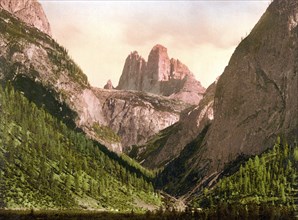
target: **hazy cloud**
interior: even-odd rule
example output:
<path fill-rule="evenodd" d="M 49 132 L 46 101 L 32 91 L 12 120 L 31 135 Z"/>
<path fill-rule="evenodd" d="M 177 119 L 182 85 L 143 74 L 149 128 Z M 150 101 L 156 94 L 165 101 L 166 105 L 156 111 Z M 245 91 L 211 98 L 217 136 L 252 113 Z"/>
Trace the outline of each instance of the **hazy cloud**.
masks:
<path fill-rule="evenodd" d="M 252 11 L 258 14 L 264 11 L 262 7 L 260 11 L 260 3 L 252 2 L 241 2 L 241 4 L 234 1 L 233 3 L 224 1 L 220 2 L 192 1 L 180 2 L 170 2 L 166 1 L 159 4 L 154 4 L 147 2 L 141 5 L 134 5 L 131 10 L 135 13 L 128 14 L 125 20 L 122 19 L 124 42 L 133 45 L 141 45 L 149 41 L 154 41 L 156 42 L 166 36 L 176 41 L 176 43 L 192 47 L 193 45 L 208 44 L 213 44 L 215 47 L 226 48 L 236 44 L 245 33 L 249 32 L 256 20 L 256 16 Z"/>

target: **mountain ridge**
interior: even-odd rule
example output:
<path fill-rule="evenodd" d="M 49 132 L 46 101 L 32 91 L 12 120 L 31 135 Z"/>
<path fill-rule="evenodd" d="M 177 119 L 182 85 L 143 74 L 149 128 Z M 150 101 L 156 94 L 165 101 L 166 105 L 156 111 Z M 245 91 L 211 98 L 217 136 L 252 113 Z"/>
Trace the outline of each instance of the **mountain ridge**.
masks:
<path fill-rule="evenodd" d="M 187 173 L 175 173 L 168 165 L 159 178 L 169 179 L 174 178 L 176 182 L 176 187 L 167 181 L 163 187 L 172 193 L 184 191 L 187 184 L 187 179 L 196 179 L 196 185 L 204 185 L 217 180 L 218 176 L 226 166 L 244 155 L 249 156 L 259 154 L 273 146 L 278 135 L 284 136 L 291 144 L 298 139 L 298 102 L 295 96 L 298 92 L 297 82 L 298 56 L 298 26 L 293 27 L 293 18 L 297 19 L 298 11 L 298 2 L 291 0 L 283 1 L 275 0 L 268 8 L 249 35 L 240 43 L 236 49 L 223 73 L 219 78 L 216 86 L 213 106 L 214 118 L 202 141 L 190 143 L 198 149 L 194 155 L 181 155 L 172 162 L 183 161 L 186 165 Z M 180 179 L 174 177 L 178 175 L 182 175 Z"/>

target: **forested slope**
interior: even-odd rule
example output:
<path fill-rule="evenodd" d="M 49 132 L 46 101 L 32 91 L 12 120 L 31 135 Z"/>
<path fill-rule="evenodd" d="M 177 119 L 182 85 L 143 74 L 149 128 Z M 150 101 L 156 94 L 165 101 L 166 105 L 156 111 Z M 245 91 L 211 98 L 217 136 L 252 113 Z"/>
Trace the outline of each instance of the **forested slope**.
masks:
<path fill-rule="evenodd" d="M 259 215 L 260 207 L 264 208 L 272 212 L 279 206 L 286 213 L 290 214 L 292 211 L 297 210 L 298 200 L 298 177 L 297 173 L 298 165 L 298 147 L 297 143 L 290 145 L 285 142 L 280 141 L 279 137 L 273 148 L 260 155 L 250 158 L 239 166 L 237 171 L 231 175 L 226 175 L 214 186 L 205 188 L 203 194 L 194 197 L 194 206 L 199 207 L 223 209 L 230 207 L 237 213 L 238 206 L 246 207 L 243 211 L 257 212 L 254 214 Z M 277 215 L 275 212 L 271 215 Z"/>
<path fill-rule="evenodd" d="M 0 87 L 0 192 L 0 206 L 8 208 L 64 208 L 68 207 L 77 208 L 100 208 L 108 210 L 115 209 L 125 210 L 140 209 L 142 204 L 148 207 L 155 207 L 161 204 L 160 198 L 154 191 L 151 181 L 152 176 L 150 172 L 133 165 L 133 162 L 119 157 L 115 154 L 110 152 L 103 146 L 86 138 L 82 133 L 78 133 L 73 131 L 49 114 L 43 108 L 39 109 L 34 103 L 30 103 L 21 93 L 15 91 L 9 84 L 4 90 Z"/>

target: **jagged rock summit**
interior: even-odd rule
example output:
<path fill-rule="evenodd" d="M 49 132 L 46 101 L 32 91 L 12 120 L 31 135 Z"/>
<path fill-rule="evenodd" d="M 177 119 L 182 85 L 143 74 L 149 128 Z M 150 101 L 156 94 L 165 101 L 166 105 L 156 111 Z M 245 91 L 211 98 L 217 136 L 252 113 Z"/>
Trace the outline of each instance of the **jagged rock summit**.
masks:
<path fill-rule="evenodd" d="M 157 44 L 151 51 L 148 57 L 148 63 L 135 51 L 130 54 L 127 58 L 118 84 L 117 89 L 122 90 L 133 90 L 142 91 L 159 95 L 168 96 L 172 98 L 181 100 L 187 103 L 197 105 L 200 101 L 206 89 L 197 81 L 187 66 L 177 59 L 170 59 L 167 52 L 167 48 L 161 45 Z"/>
<path fill-rule="evenodd" d="M 23 21 L 28 24 L 35 27 L 41 31 L 51 36 L 51 30 L 50 25 L 42 7 L 40 3 L 36 0 L 0 0 L 0 8 L 1 8 L 9 12 Z"/>

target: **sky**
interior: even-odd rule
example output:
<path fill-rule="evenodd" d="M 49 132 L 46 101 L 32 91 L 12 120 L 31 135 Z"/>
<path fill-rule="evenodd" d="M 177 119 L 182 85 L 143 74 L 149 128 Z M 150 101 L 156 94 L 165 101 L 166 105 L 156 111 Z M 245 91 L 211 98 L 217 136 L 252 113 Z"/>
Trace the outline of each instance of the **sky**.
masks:
<path fill-rule="evenodd" d="M 68 50 L 70 55 L 88 77 L 92 86 L 102 88 L 110 78 L 114 86 L 117 86 L 127 56 L 133 51 L 137 51 L 146 61 L 153 45 L 160 44 L 167 48 L 169 57 L 178 59 L 187 66 L 203 86 L 207 87 L 224 71 L 234 50 L 243 37 L 247 36 L 271 2 L 266 0 L 256 0 L 186 1 L 98 1 L 83 0 L 79 1 L 63 0 L 40 0 L 51 26 L 53 37 Z"/>

